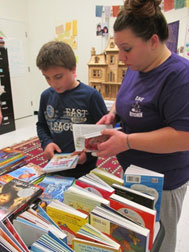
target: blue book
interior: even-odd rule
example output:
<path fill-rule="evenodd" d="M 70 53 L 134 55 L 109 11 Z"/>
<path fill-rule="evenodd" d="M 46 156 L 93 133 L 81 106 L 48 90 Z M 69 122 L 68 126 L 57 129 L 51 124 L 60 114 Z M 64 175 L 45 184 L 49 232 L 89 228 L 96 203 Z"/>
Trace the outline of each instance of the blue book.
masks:
<path fill-rule="evenodd" d="M 44 188 L 44 193 L 39 197 L 48 204 L 53 200 L 51 199 L 56 199 L 60 201 L 61 202 L 63 202 L 63 197 L 64 199 L 63 192 L 66 190 L 71 186 L 74 181 L 74 177 L 67 177 L 55 175 L 49 176 L 51 175 L 47 176 L 38 184 L 38 185 L 43 188 Z"/>
<path fill-rule="evenodd" d="M 124 174 L 124 186 L 150 195 L 154 197 L 155 197 L 154 207 L 153 207 L 156 211 L 157 212 L 156 217 L 156 221 L 160 221 L 160 211 L 161 203 L 163 188 L 164 178 L 164 174 L 163 174 L 156 172 L 143 168 L 134 165 L 130 165 L 126 170 Z"/>

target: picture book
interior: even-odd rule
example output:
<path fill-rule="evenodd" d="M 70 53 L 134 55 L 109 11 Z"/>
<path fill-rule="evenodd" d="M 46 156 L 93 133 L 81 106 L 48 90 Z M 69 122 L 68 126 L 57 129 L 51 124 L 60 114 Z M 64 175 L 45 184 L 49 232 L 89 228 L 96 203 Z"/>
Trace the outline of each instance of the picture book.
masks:
<path fill-rule="evenodd" d="M 121 252 L 120 245 L 120 244 L 109 237 L 88 223 L 86 223 L 86 224 L 82 226 L 80 230 L 76 233 L 76 238 L 73 239 L 72 244 L 73 249 L 78 252 L 89 251 L 93 252 L 91 251 L 97 252 L 95 251 L 104 252 L 113 252 L 111 251 L 117 252 Z"/>
<path fill-rule="evenodd" d="M 45 175 L 45 173 L 41 167 L 35 164 L 31 163 L 29 163 L 13 171 L 8 173 L 9 175 L 13 177 L 21 180 L 24 181 L 32 183 L 39 179 L 40 177 L 44 177 Z"/>
<path fill-rule="evenodd" d="M 7 234 L 1 227 L 0 229 L 0 243 L 2 244 L 10 250 L 10 251 L 15 252 L 23 252 L 23 250 L 21 250 L 21 249 Z"/>
<path fill-rule="evenodd" d="M 67 242 L 67 235 L 57 226 L 52 224 L 51 222 L 44 218 L 38 213 L 35 210 L 29 209 L 28 210 L 23 212 L 13 220 L 13 224 L 15 228 L 27 246 L 29 246 L 38 239 L 42 235 L 46 233 L 51 234 L 52 234 L 62 241 Z"/>
<path fill-rule="evenodd" d="M 15 244 L 21 251 L 25 252 L 29 252 L 29 251 L 26 245 L 20 237 L 16 231 L 13 227 L 12 223 L 10 222 L 7 218 L 7 221 L 9 221 L 9 229 L 6 224 L 2 222 L 0 222 L 0 227 L 5 234 L 11 239 L 11 242 Z M 10 227 L 11 225 L 11 229 Z"/>
<path fill-rule="evenodd" d="M 51 236 L 52 235 L 46 233 L 39 237 L 34 243 L 29 246 L 30 250 L 34 252 L 42 252 L 46 251 L 51 252 L 49 251 L 56 252 L 71 252 L 73 251 L 66 243 L 61 241 L 62 240 L 55 238 L 57 237 Z"/>
<path fill-rule="evenodd" d="M 31 184 L 14 178 L 5 184 L 1 182 L 0 183 L 1 192 L 0 195 L 0 220 L 3 220 L 4 218 L 17 213 L 22 207 L 22 209 L 32 203 L 32 201 L 39 197 L 43 191 L 40 187 Z"/>
<path fill-rule="evenodd" d="M 25 165 L 26 165 L 26 161 L 25 161 L 24 157 L 22 157 L 20 158 L 15 161 L 15 160 L 8 163 L 0 167 L 0 175 L 3 175 L 8 173 L 21 167 Z"/>
<path fill-rule="evenodd" d="M 84 211 L 87 213 L 88 213 L 96 206 L 101 204 L 102 203 L 109 205 L 109 200 L 103 198 L 91 192 L 87 191 L 84 189 L 76 185 L 73 185 L 70 187 L 65 191 L 64 192 L 64 203 L 76 209 Z"/>
<path fill-rule="evenodd" d="M 75 232 L 77 232 L 84 224 L 88 222 L 88 214 L 86 214 L 74 208 L 56 200 L 57 201 L 53 200 L 49 205 L 48 204 L 46 209 L 47 213 L 55 222 L 67 235 L 67 243 L 68 245 L 72 245 L 72 240 L 75 236 Z"/>
<path fill-rule="evenodd" d="M 14 148 L 6 147 L 8 148 L 4 148 L 0 150 L 0 168 L 3 165 L 8 163 L 14 160 L 16 160 L 21 157 L 24 157 L 24 154 L 22 152 L 12 149 Z"/>
<path fill-rule="evenodd" d="M 85 148 L 85 134 L 88 137 L 90 137 L 89 134 L 94 134 L 91 136 L 96 136 L 101 135 L 101 131 L 107 128 L 112 128 L 112 125 L 108 125 L 86 124 L 73 124 L 73 137 L 74 139 L 75 151 L 83 151 Z"/>
<path fill-rule="evenodd" d="M 123 216 L 119 215 L 119 213 L 113 212 L 107 208 L 105 208 L 102 206 L 97 206 L 96 208 L 91 211 L 89 220 L 90 224 L 113 239 L 118 242 L 121 246 L 122 251 L 137 251 L 146 252 L 148 251 L 149 241 L 149 229 L 143 227 L 137 224 L 132 222 Z"/>
<path fill-rule="evenodd" d="M 94 173 L 95 175 L 99 177 L 103 180 L 108 184 L 109 184 L 111 187 L 113 183 L 114 183 L 122 185 L 124 184 L 124 180 L 123 179 L 118 177 L 102 168 L 97 167 L 97 168 L 94 169 L 90 171 L 90 173 Z"/>
<path fill-rule="evenodd" d="M 58 172 L 58 171 L 62 171 L 70 169 L 74 169 L 76 167 L 78 159 L 79 159 L 79 155 L 74 155 L 71 153 L 56 153 L 48 163 L 44 166 L 43 171 L 47 173 Z"/>
<path fill-rule="evenodd" d="M 115 194 L 116 194 L 132 201 L 140 204 L 144 206 L 148 207 L 152 209 L 154 209 L 155 199 L 156 198 L 152 196 L 130 188 L 116 184 L 113 184 L 112 186 L 115 190 Z"/>
<path fill-rule="evenodd" d="M 115 192 L 115 189 L 111 187 L 111 186 L 106 183 L 106 185 L 92 179 L 91 179 L 84 175 L 84 176 L 81 177 L 75 180 L 75 183 L 76 185 L 81 187 L 88 191 L 96 194 L 106 199 L 108 199 L 111 194 Z"/>
<path fill-rule="evenodd" d="M 157 212 L 156 218 L 156 222 L 160 220 L 160 213 L 162 194 L 163 190 L 164 176 L 163 174 L 142 168 L 134 165 L 130 165 L 126 170 L 124 174 L 124 184 L 125 186 L 130 188 L 150 195 L 154 197 L 155 197 L 155 201 L 154 205 Z"/>
<path fill-rule="evenodd" d="M 15 237 L 11 239 L 15 239 L 20 245 L 24 250 L 24 251 L 29 252 L 29 249 L 28 248 L 18 233 L 14 227 L 12 223 L 9 219 L 10 218 L 7 218 L 5 219 L 3 224 L 5 225 L 7 229 L 7 235 L 8 233 L 9 237 L 13 237 L 11 236 Z"/>
<path fill-rule="evenodd" d="M 56 199 L 62 202 L 64 197 L 63 192 L 69 188 L 72 184 L 74 181 L 74 177 L 67 177 L 55 175 L 47 175 L 38 185 L 44 189 L 43 193 L 41 194 L 40 198 L 48 204 L 53 200 L 51 199 Z"/>
<path fill-rule="evenodd" d="M 152 249 L 154 233 L 154 229 L 156 217 L 156 210 L 152 209 L 151 209 L 140 204 L 134 202 L 130 200 L 126 199 L 121 196 L 114 194 L 113 194 L 109 197 L 110 205 L 111 207 L 122 214 L 131 219 L 133 219 L 134 222 L 141 226 L 149 229 L 150 231 L 149 243 L 149 247 L 150 251 Z"/>

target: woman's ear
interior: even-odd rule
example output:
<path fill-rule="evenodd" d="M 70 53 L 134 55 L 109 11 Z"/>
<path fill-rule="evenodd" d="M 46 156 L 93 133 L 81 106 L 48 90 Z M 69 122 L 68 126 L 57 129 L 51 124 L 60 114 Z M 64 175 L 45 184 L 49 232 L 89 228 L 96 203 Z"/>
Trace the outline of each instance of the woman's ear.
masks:
<path fill-rule="evenodd" d="M 157 34 L 153 34 L 151 38 L 150 39 L 152 49 L 156 49 L 158 46 L 160 41 L 158 35 Z"/>

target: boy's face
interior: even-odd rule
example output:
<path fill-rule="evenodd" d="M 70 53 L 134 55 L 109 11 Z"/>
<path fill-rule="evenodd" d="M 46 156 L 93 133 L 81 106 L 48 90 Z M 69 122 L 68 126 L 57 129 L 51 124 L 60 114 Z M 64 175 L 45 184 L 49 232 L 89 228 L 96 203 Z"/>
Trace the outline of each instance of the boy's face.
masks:
<path fill-rule="evenodd" d="M 75 73 L 76 69 L 75 68 L 71 70 L 67 69 L 63 67 L 57 66 L 52 67 L 48 68 L 48 70 L 41 70 L 49 85 L 58 93 L 63 93 L 64 91 L 72 89 L 77 86 L 77 82 L 75 79 Z"/>

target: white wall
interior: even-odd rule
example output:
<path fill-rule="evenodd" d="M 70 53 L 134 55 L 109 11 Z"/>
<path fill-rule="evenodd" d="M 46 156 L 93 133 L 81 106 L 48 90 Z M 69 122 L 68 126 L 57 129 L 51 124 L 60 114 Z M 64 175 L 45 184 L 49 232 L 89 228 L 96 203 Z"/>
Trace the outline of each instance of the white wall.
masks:
<path fill-rule="evenodd" d="M 55 26 L 74 20 L 78 20 L 78 47 L 75 52 L 78 56 L 77 75 L 80 80 L 88 84 L 88 68 L 87 64 L 90 58 L 90 52 L 92 47 L 96 48 L 97 53 L 103 52 L 107 41 L 100 36 L 96 37 L 96 24 L 103 21 L 102 18 L 95 17 L 95 11 L 96 5 L 105 5 L 103 6 L 119 5 L 123 5 L 123 0 L 47 0 L 0 0 L 1 11 L 0 16 L 10 17 L 23 20 L 27 23 L 28 22 L 29 39 L 28 43 L 31 69 L 30 76 L 31 86 L 30 95 L 32 96 L 33 104 L 33 111 L 38 110 L 39 101 L 41 92 L 47 87 L 46 82 L 37 68 L 35 64 L 37 54 L 42 45 L 48 41 L 54 39 L 55 35 Z M 172 10 L 164 13 L 167 19 L 168 23 L 180 20 L 178 47 L 184 46 L 186 26 L 186 22 L 188 18 L 188 8 L 184 8 L 177 10 Z M 112 27 L 114 20 L 113 16 L 110 20 L 110 26 Z M 112 35 L 112 29 L 110 29 L 110 35 Z"/>

